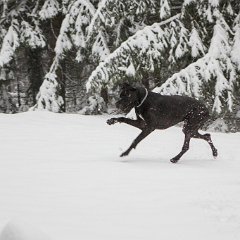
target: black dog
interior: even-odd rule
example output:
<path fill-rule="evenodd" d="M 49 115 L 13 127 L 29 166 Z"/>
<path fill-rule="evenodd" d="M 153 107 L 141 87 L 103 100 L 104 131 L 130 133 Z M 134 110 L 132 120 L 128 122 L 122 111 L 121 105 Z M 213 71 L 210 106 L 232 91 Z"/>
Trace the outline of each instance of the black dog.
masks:
<path fill-rule="evenodd" d="M 124 83 L 120 95 L 120 99 L 115 106 L 125 112 L 129 112 L 134 107 L 137 116 L 137 120 L 134 120 L 123 117 L 109 119 L 107 122 L 110 125 L 115 124 L 116 122 L 129 124 L 142 130 L 140 134 L 133 142 L 129 148 L 125 152 L 121 154 L 121 157 L 129 154 L 132 149 L 136 147 L 139 142 L 156 129 L 166 129 L 180 122 L 184 122 L 183 132 L 185 135 L 185 140 L 181 152 L 173 158 L 171 160 L 172 163 L 176 163 L 189 148 L 189 143 L 191 138 L 198 138 L 207 141 L 211 148 L 214 157 L 217 157 L 217 151 L 212 142 L 210 134 L 205 134 L 203 135 L 198 132 L 199 128 L 202 127 L 209 117 L 209 113 L 206 107 L 196 99 L 184 96 L 165 96 L 153 92 L 149 92 L 144 88 L 135 88 L 126 83 Z"/>

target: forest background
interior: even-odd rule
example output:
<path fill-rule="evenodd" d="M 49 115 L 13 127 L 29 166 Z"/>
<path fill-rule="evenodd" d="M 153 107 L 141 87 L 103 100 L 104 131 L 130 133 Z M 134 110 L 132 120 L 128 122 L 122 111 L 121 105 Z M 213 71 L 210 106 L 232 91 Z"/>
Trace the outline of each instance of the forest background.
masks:
<path fill-rule="evenodd" d="M 136 86 L 143 85 L 148 89 L 163 94 L 176 94 L 192 96 L 206 103 L 211 113 L 214 130 L 229 131 L 234 132 L 240 130 L 240 0 L 124 0 L 0 0 L 0 112 L 9 113 L 16 113 L 30 110 L 44 109 L 55 112 L 70 112 L 88 114 L 112 113 L 121 83 L 127 81 Z"/>

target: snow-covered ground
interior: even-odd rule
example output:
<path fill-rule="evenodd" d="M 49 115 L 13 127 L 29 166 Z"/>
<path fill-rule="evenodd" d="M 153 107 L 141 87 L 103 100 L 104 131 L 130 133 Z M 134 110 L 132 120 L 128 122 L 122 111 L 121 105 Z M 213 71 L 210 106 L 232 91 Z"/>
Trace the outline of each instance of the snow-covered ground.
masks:
<path fill-rule="evenodd" d="M 139 130 L 123 124 L 108 126 L 106 122 L 107 116 L 86 116 L 66 114 L 56 114 L 45 112 L 30 112 L 22 114 L 10 115 L 0 114 L 0 240 L 123 240 L 240 240 L 240 133 L 230 134 L 212 133 L 212 138 L 219 152 L 219 157 L 215 160 L 211 155 L 211 151 L 206 142 L 199 140 L 192 140 L 190 149 L 177 164 L 173 164 L 168 161 L 180 151 L 183 141 L 183 135 L 180 128 L 175 127 L 162 131 L 156 131 L 149 136 L 126 158 L 119 157 L 137 135 Z"/>

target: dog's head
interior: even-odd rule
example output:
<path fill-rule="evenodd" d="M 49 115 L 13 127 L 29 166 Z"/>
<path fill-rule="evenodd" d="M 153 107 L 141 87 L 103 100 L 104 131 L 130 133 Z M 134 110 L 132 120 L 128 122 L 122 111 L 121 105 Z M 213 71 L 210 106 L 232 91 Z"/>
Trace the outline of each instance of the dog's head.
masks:
<path fill-rule="evenodd" d="M 120 96 L 120 100 L 116 103 L 116 107 L 120 109 L 124 112 L 128 112 L 134 107 L 138 105 L 139 103 L 138 89 L 133 87 L 127 83 L 124 83 L 121 88 Z"/>

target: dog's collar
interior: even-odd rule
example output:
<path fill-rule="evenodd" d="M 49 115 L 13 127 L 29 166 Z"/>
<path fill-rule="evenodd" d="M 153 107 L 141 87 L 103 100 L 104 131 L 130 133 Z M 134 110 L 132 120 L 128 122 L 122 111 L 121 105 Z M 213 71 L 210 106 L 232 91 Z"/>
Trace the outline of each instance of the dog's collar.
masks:
<path fill-rule="evenodd" d="M 146 99 L 148 95 L 148 90 L 145 88 L 144 88 L 146 93 L 145 94 L 145 95 L 141 102 L 137 107 L 136 105 L 137 108 L 141 106 L 144 102 Z"/>

